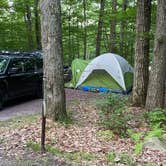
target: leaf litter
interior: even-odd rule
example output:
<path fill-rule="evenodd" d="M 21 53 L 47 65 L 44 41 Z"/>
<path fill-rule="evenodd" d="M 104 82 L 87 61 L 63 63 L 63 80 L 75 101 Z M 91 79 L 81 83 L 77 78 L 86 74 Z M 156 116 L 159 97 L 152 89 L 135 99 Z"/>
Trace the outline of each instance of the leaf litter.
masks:
<path fill-rule="evenodd" d="M 99 119 L 98 114 L 99 110 L 91 103 L 85 100 L 75 104 L 68 104 L 68 109 L 70 110 L 72 117 L 72 123 L 65 125 L 58 122 L 55 123 L 47 119 L 46 132 L 46 145 L 50 145 L 61 152 L 68 154 L 74 154 L 78 153 L 87 154 L 92 154 L 94 157 L 87 161 L 86 159 L 79 159 L 79 163 L 73 161 L 72 165 L 110 165 L 107 157 L 109 153 L 115 153 L 117 156 L 124 153 L 128 154 L 138 165 L 142 165 L 147 163 L 151 163 L 157 165 L 166 164 L 166 154 L 158 151 L 153 151 L 149 149 L 143 149 L 142 153 L 136 156 L 133 152 L 133 141 L 129 138 L 123 138 L 115 137 L 112 139 L 103 139 L 98 136 L 98 132 L 103 129 L 98 125 Z M 41 118 L 37 114 L 36 121 L 28 124 L 24 123 L 18 127 L 4 126 L 0 127 L 0 141 L 0 158 L 3 151 L 4 156 L 11 158 L 24 158 L 24 156 L 31 156 L 31 158 L 35 156 L 43 157 L 49 155 L 49 153 L 43 154 L 39 152 L 35 152 L 32 150 L 27 148 L 27 142 L 33 142 L 40 145 L 41 129 Z M 123 164 L 113 161 L 115 165 L 123 165 Z M 56 158 L 57 161 L 61 161 L 62 155 L 60 158 Z M 66 160 L 65 156 L 62 160 Z M 16 123 L 22 123 L 22 121 L 18 122 Z"/>

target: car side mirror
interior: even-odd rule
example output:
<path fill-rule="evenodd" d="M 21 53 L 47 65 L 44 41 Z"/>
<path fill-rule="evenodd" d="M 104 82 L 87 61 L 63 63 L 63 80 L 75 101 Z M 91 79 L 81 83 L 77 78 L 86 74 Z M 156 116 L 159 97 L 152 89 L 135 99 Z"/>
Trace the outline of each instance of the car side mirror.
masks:
<path fill-rule="evenodd" d="M 14 67 L 8 70 L 10 71 L 8 73 L 9 75 L 18 73 L 18 72 L 20 68 Z"/>

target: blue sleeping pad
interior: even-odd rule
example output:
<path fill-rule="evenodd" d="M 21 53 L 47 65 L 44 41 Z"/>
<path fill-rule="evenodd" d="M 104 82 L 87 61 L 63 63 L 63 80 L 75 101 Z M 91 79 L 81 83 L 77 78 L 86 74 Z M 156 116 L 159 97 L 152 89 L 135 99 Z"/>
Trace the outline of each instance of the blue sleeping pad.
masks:
<path fill-rule="evenodd" d="M 110 90 L 108 88 L 98 87 L 84 86 L 83 85 L 82 90 L 87 91 L 100 92 L 108 92 Z"/>

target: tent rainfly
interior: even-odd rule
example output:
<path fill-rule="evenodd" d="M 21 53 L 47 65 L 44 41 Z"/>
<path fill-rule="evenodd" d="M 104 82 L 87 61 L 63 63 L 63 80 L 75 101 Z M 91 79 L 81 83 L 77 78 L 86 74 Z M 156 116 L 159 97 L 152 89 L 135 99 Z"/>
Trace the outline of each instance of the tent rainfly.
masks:
<path fill-rule="evenodd" d="M 105 53 L 93 59 L 92 61 L 88 62 L 84 62 L 83 60 L 79 61 L 78 59 L 72 63 L 72 73 L 74 74 L 73 79 L 75 79 L 75 85 L 72 85 L 76 88 L 85 86 L 96 87 L 102 87 L 112 89 L 120 89 L 124 91 L 125 91 L 132 86 L 133 74 L 133 69 L 129 63 L 122 57 L 116 54 L 110 53 Z M 77 64 L 80 63 L 80 65 Z"/>

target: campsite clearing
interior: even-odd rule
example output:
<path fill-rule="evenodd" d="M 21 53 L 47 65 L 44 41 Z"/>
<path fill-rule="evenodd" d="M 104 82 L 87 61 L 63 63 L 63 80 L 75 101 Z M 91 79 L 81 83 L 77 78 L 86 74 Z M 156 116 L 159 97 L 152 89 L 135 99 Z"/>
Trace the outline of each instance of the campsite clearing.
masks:
<path fill-rule="evenodd" d="M 1 134 L 0 139 L 0 158 L 7 163 L 11 162 L 17 165 L 23 165 L 27 164 L 32 165 L 54 165 L 55 163 L 59 163 L 59 165 L 76 165 L 74 166 L 83 165 L 126 165 L 130 164 L 143 165 L 151 164 L 152 166 L 165 163 L 166 154 L 158 151 L 153 151 L 148 149 L 144 149 L 140 155 L 135 155 L 133 151 L 134 151 L 134 144 L 130 138 L 121 138 L 117 135 L 112 134 L 111 129 L 109 132 L 99 125 L 100 117 L 100 109 L 94 105 L 97 101 L 102 101 L 100 97 L 94 102 L 94 96 L 93 98 L 85 96 L 81 102 L 78 100 L 68 102 L 68 107 L 69 119 L 63 123 L 58 122 L 54 123 L 47 119 L 46 134 L 46 143 L 47 153 L 43 154 L 40 153 L 40 142 L 41 120 L 40 115 L 32 115 L 24 116 L 16 118 L 6 121 L 0 123 L 0 130 Z M 147 130 L 146 125 L 144 127 L 140 127 L 138 131 L 143 132 Z M 143 110 L 137 108 L 133 108 L 138 114 L 143 112 Z"/>

